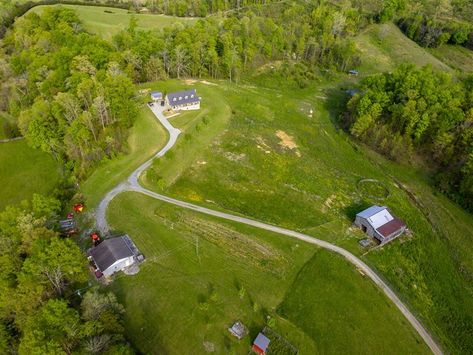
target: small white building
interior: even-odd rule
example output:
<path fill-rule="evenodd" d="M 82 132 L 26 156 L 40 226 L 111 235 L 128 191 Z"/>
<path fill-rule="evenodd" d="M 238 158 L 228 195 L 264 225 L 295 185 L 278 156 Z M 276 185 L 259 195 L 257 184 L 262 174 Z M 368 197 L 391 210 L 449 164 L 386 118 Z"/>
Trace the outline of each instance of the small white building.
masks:
<path fill-rule="evenodd" d="M 382 244 L 384 244 L 403 234 L 407 227 L 405 223 L 392 215 L 386 206 L 380 206 L 374 205 L 356 215 L 355 224 L 370 236 L 375 238 Z"/>
<path fill-rule="evenodd" d="M 167 94 L 165 100 L 167 106 L 173 110 L 196 110 L 200 109 L 200 97 L 198 97 L 195 89 L 188 90 L 172 93 Z"/>
<path fill-rule="evenodd" d="M 161 92 L 157 91 L 152 91 L 150 94 L 152 100 L 155 102 L 161 101 L 163 98 L 163 94 Z"/>
<path fill-rule="evenodd" d="M 143 260 L 143 254 L 142 256 L 128 235 L 123 236 L 107 239 L 106 239 L 97 246 L 88 250 L 88 256 L 94 263 L 96 267 L 96 272 L 98 271 L 105 276 L 108 277 L 119 271 L 120 271 L 138 262 Z"/>

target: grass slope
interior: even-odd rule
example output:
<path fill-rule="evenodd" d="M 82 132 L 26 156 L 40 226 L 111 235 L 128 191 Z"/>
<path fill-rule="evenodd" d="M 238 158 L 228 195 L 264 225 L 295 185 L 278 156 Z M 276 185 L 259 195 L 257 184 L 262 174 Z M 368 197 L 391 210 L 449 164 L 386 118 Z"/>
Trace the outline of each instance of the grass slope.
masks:
<path fill-rule="evenodd" d="M 152 187 L 157 178 L 162 180 L 168 186 L 178 179 L 183 172 L 192 164 L 204 165 L 208 162 L 197 160 L 201 156 L 201 152 L 206 150 L 212 142 L 218 138 L 227 127 L 231 116 L 231 111 L 221 91 L 223 87 L 207 81 L 200 82 L 192 80 L 182 81 L 172 80 L 164 83 L 153 83 L 142 86 L 166 92 L 195 88 L 199 96 L 202 97 L 201 109 L 197 111 L 189 111 L 170 118 L 170 122 L 176 127 L 180 129 L 182 133 L 173 149 L 164 158 L 154 162 L 153 167 L 159 177 L 154 176 L 154 181 L 149 174 L 145 174 L 142 181 L 145 186 Z"/>
<path fill-rule="evenodd" d="M 469 73 L 473 73 L 473 51 L 461 46 L 448 45 L 444 45 L 437 48 L 430 48 L 429 51 L 431 53 L 436 57 L 451 67 L 456 69 L 462 72 Z"/>
<path fill-rule="evenodd" d="M 293 284 L 288 290 L 286 297 L 278 309 L 278 313 L 286 317 L 313 338 L 317 345 L 317 353 L 344 354 L 375 354 L 428 353 L 421 339 L 416 335 L 409 331 L 410 326 L 408 322 L 368 279 L 364 278 L 354 269 L 352 265 L 333 254 L 325 252 L 317 252 L 299 273 Z"/>
<path fill-rule="evenodd" d="M 177 208 L 135 193 L 124 193 L 112 202 L 108 214 L 112 226 L 117 230 L 129 233 L 147 259 L 136 276 L 120 276 L 111 286 L 125 306 L 127 332 L 141 353 L 184 353 L 203 354 L 211 348 L 216 353 L 247 353 L 254 337 L 264 326 L 268 315 L 275 320 L 274 328 L 292 342 L 302 354 L 329 353 L 335 349 L 343 353 L 352 352 L 354 345 L 364 353 L 428 353 L 427 349 L 401 315 L 369 281 L 365 279 L 342 259 L 312 246 L 277 235 L 248 227 L 226 222 Z M 249 327 L 250 335 L 239 342 L 229 335 L 227 328 L 236 320 L 240 320 Z M 279 316 L 276 310 L 284 299 L 282 308 L 288 313 L 288 319 Z M 328 323 L 333 328 L 326 332 Z"/>
<path fill-rule="evenodd" d="M 371 25 L 354 39 L 357 47 L 361 52 L 362 64 L 360 68 L 361 74 L 371 74 L 388 71 L 392 71 L 397 65 L 408 62 L 421 66 L 429 64 L 435 68 L 446 71 L 452 71 L 452 69 L 446 64 L 432 55 L 428 50 L 421 47 L 416 43 L 405 36 L 395 24 L 391 23 L 375 24 Z"/>
<path fill-rule="evenodd" d="M 137 20 L 137 29 L 160 29 L 178 23 L 185 24 L 189 24 L 197 20 L 193 18 L 175 17 L 171 16 L 150 14 L 141 14 L 133 13 L 123 9 L 107 7 L 76 5 L 43 5 L 35 7 L 29 11 L 40 12 L 47 6 L 61 6 L 67 8 L 74 9 L 83 23 L 86 30 L 99 35 L 106 39 L 111 39 L 113 35 L 126 28 L 133 15 Z"/>
<path fill-rule="evenodd" d="M 166 133 L 163 127 L 157 122 L 155 117 L 149 109 L 143 105 L 137 120 L 131 130 L 128 140 L 128 153 L 119 156 L 114 159 L 105 161 L 97 167 L 88 179 L 82 183 L 80 190 L 85 196 L 88 206 L 94 207 L 106 193 L 129 176 L 135 169 L 163 147 L 167 139 Z M 147 97 L 142 99 L 147 100 Z"/>
<path fill-rule="evenodd" d="M 221 82 L 216 100 L 230 106 L 231 118 L 225 130 L 196 153 L 191 143 L 181 145 L 182 153 L 169 157 L 163 166 L 157 165 L 166 174 L 165 166 L 180 164 L 179 157 L 191 154 L 194 161 L 174 179 L 166 180 L 166 184 L 159 186 L 148 181 L 148 186 L 183 199 L 218 209 L 228 210 L 268 222 L 304 232 L 340 245 L 359 255 L 363 253 L 357 242 L 365 236 L 351 226 L 355 213 L 372 204 L 387 204 L 394 213 L 405 221 L 414 234 L 413 238 L 406 237 L 367 255 L 363 258 L 380 271 L 434 332 L 448 350 L 455 352 L 469 351 L 468 334 L 473 324 L 473 291 L 470 284 L 473 267 L 471 261 L 473 217 L 433 193 L 425 176 L 415 176 L 406 180 L 405 169 L 395 164 L 391 169 L 382 157 L 370 157 L 370 152 L 354 145 L 349 137 L 334 126 L 333 121 L 343 105 L 340 91 L 331 82 L 302 90 L 285 87 L 283 83 L 274 86 L 280 89 L 256 87 L 249 84 L 236 86 Z M 359 181 L 365 178 L 376 179 L 390 191 L 389 197 L 378 198 L 364 188 L 359 188 Z M 409 188 L 417 187 L 415 193 L 429 201 L 420 207 L 396 180 L 400 180 Z M 200 132 L 192 132 L 191 142 Z M 323 92 L 329 98 L 323 99 Z"/>
<path fill-rule="evenodd" d="M 60 178 L 59 166 L 50 155 L 38 150 L 29 147 L 24 139 L 7 143 L 0 143 L 0 210 L 4 208 L 8 205 L 17 203 L 25 199 L 31 198 L 34 193 L 47 194 L 53 190 Z"/>

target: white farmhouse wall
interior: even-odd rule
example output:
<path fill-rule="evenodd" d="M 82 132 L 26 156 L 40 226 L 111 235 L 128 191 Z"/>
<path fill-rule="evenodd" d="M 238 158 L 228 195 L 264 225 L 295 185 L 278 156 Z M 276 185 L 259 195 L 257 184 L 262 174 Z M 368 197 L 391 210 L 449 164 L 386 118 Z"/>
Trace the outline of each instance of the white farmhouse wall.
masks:
<path fill-rule="evenodd" d="M 118 260 L 113 264 L 105 270 L 103 271 L 103 275 L 108 277 L 117 272 L 120 271 L 134 263 L 134 258 L 135 257 L 131 256 L 130 257 Z"/>
<path fill-rule="evenodd" d="M 196 110 L 200 109 L 200 102 L 194 104 L 184 105 L 172 106 L 172 109 L 175 110 Z"/>

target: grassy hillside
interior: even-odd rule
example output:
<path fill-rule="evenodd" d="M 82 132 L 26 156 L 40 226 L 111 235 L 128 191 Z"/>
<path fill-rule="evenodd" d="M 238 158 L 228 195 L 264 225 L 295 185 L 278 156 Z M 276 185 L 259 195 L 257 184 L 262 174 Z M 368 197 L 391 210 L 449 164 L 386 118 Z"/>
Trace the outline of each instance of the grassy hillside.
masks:
<path fill-rule="evenodd" d="M 89 206 L 94 207 L 106 193 L 129 176 L 137 167 L 148 159 L 159 150 L 166 142 L 166 133 L 163 127 L 157 122 L 155 117 L 149 109 L 143 105 L 138 118 L 131 130 L 128 140 L 128 147 L 127 154 L 120 155 L 114 159 L 102 162 L 94 171 L 88 179 L 81 184 L 80 190 L 84 195 Z M 142 99 L 147 100 L 147 95 Z"/>
<path fill-rule="evenodd" d="M 205 161 L 199 161 L 198 158 L 201 154 L 227 127 L 231 117 L 231 110 L 222 92 L 222 86 L 215 85 L 206 81 L 200 82 L 192 80 L 184 81 L 173 80 L 162 83 L 154 83 L 143 85 L 143 87 L 148 87 L 160 90 L 164 92 L 194 88 L 197 90 L 198 95 L 202 97 L 201 110 L 185 112 L 170 118 L 170 120 L 175 127 L 181 129 L 182 133 L 177 143 L 173 148 L 171 152 L 162 159 L 155 161 L 153 165 L 154 174 L 148 173 L 143 176 L 144 183 L 152 186 L 158 180 L 163 182 L 167 185 L 174 181 L 192 164 L 203 165 L 208 163 Z M 223 88 L 226 89 L 225 84 Z"/>
<path fill-rule="evenodd" d="M 25 199 L 31 198 L 34 193 L 45 194 L 52 192 L 60 177 L 59 169 L 58 165 L 51 156 L 43 152 L 29 147 L 24 139 L 7 143 L 0 143 L 0 210 L 8 205 L 17 203 Z"/>
<path fill-rule="evenodd" d="M 115 34 L 127 27 L 132 16 L 137 19 L 137 29 L 160 29 L 177 23 L 186 24 L 196 21 L 196 19 L 152 14 L 138 14 L 130 12 L 126 10 L 108 7 L 87 6 L 79 5 L 52 5 L 74 9 L 83 23 L 86 30 L 92 33 L 98 34 L 104 38 L 109 39 Z M 40 12 L 46 6 L 38 6 L 29 11 Z"/>
<path fill-rule="evenodd" d="M 302 354 L 347 353 L 388 354 L 411 353 L 428 353 L 425 346 L 394 306 L 390 304 L 375 286 L 339 257 L 305 244 L 281 236 L 239 225 L 232 224 L 180 209 L 135 193 L 125 193 L 114 200 L 108 213 L 112 225 L 115 229 L 129 233 L 147 259 L 136 276 L 119 277 L 111 286 L 125 306 L 127 331 L 138 350 L 144 353 L 183 353 L 204 354 L 212 349 L 216 354 L 231 353 L 244 354 L 248 352 L 252 340 L 265 324 L 268 316 L 274 320 L 273 328 L 293 343 Z M 250 335 L 238 342 L 226 330 L 236 320 L 241 320 L 250 329 Z"/>
<path fill-rule="evenodd" d="M 428 51 L 433 54 L 437 58 L 451 67 L 461 72 L 469 73 L 473 73 L 473 51 L 461 46 L 448 45 L 444 45 L 437 48 L 432 48 Z"/>
<path fill-rule="evenodd" d="M 202 150 L 194 151 L 192 143 L 201 134 L 196 130 L 191 132 L 191 139 L 177 147 L 181 152 L 157 164 L 157 171 L 166 176 L 167 167 L 182 163 L 180 158 L 189 154 L 194 158 L 187 162 L 187 168 L 158 185 L 146 180 L 147 187 L 214 208 L 228 210 L 268 222 L 304 232 L 340 245 L 360 255 L 364 252 L 357 243 L 364 235 L 351 227 L 355 213 L 371 204 L 384 204 L 389 206 L 395 214 L 406 221 L 413 234 L 412 238 L 404 238 L 365 256 L 365 260 L 380 270 L 441 340 L 448 350 L 463 351 L 469 347 L 464 343 L 473 315 L 472 289 L 468 286 L 473 267 L 471 261 L 473 218 L 440 196 L 435 196 L 425 175 L 414 175 L 408 180 L 403 171 L 409 169 L 394 165 L 392 169 L 387 168 L 388 163 L 381 156 L 371 157 L 370 152 L 354 145 L 349 137 L 333 125 L 337 112 L 343 106 L 342 93 L 332 82 L 301 90 L 285 88 L 283 83 L 274 83 L 279 89 L 257 87 L 249 84 L 236 86 L 221 82 L 218 86 L 221 97 L 212 95 L 214 101 L 230 107 L 232 113 L 230 122 L 218 137 L 209 139 Z M 388 196 L 375 187 L 371 189 L 361 188 L 358 182 L 365 178 L 375 179 L 389 190 Z M 414 194 L 430 202 L 420 206 L 406 190 L 415 188 Z M 209 112 L 209 125 L 220 124 L 215 115 Z"/>
<path fill-rule="evenodd" d="M 446 71 L 452 71 L 452 68 L 434 56 L 426 49 L 421 47 L 416 43 L 408 38 L 401 32 L 397 26 L 392 23 L 387 23 L 383 24 L 375 24 L 371 25 L 355 38 L 356 44 L 361 53 L 362 64 L 359 71 L 363 74 L 371 74 L 381 72 L 391 71 L 400 64 L 408 62 L 421 66 L 429 64 L 435 68 Z"/>

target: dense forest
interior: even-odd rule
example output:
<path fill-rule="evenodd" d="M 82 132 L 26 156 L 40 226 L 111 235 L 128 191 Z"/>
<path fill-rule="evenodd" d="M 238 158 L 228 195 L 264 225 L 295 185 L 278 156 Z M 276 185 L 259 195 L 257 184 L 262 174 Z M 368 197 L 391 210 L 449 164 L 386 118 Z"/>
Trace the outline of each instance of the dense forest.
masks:
<path fill-rule="evenodd" d="M 20 130 L 32 145 L 54 155 L 58 159 L 69 163 L 72 170 L 80 175 L 95 162 L 110 156 L 123 148 L 127 130 L 132 124 L 137 114 L 137 108 L 135 102 L 135 90 L 132 82 L 120 68 L 119 57 L 110 44 L 97 37 L 85 33 L 81 28 L 80 22 L 72 10 L 47 10 L 41 17 L 32 13 L 18 20 L 14 30 L 8 33 L 3 41 L 3 56 L 6 60 L 0 68 L 0 76 L 2 80 L 2 89 L 0 99 L 0 111 L 7 115 L 17 118 Z"/>
<path fill-rule="evenodd" d="M 89 278 L 86 258 L 74 240 L 61 238 L 55 230 L 55 225 L 62 204 L 55 198 L 34 195 L 31 203 L 24 203 L 6 208 L 0 215 L 0 353 L 39 354 L 54 354 L 80 352 L 90 353 L 129 354 L 134 353 L 125 341 L 122 320 L 123 308 L 112 293 L 101 293 L 95 288 L 87 288 L 86 282 Z"/>
<path fill-rule="evenodd" d="M 113 38 L 114 46 L 121 52 L 127 53 L 127 73 L 136 81 L 161 79 L 170 76 L 179 78 L 183 76 L 225 78 L 236 81 L 241 73 L 271 60 L 285 60 L 304 63 L 307 67 L 307 71 L 313 71 L 316 66 L 341 70 L 345 70 L 358 60 L 355 48 L 349 37 L 357 32 L 362 18 L 353 10 L 338 11 L 332 7 L 323 5 L 317 6 L 292 4 L 283 8 L 282 12 L 266 12 L 263 16 L 259 16 L 250 11 L 223 19 L 211 17 L 200 21 L 194 26 L 168 28 L 157 34 L 152 31 L 135 31 L 133 25 Z"/>
<path fill-rule="evenodd" d="M 354 136 L 395 160 L 408 160 L 415 154 L 423 156 L 425 160 L 434 165 L 436 172 L 436 182 L 439 189 L 470 210 L 473 210 L 473 76 L 458 82 L 448 74 L 434 71 L 429 67 L 419 69 L 409 65 L 403 65 L 393 72 L 375 75 L 367 78 L 361 84 L 361 92 L 353 97 L 348 103 L 349 112 L 345 122 Z"/>
<path fill-rule="evenodd" d="M 473 49 L 473 24 L 463 22 L 438 20 L 419 14 L 419 15 L 403 18 L 398 21 L 398 26 L 408 37 L 424 47 L 437 47 L 446 43 L 464 46 L 470 49 Z"/>

